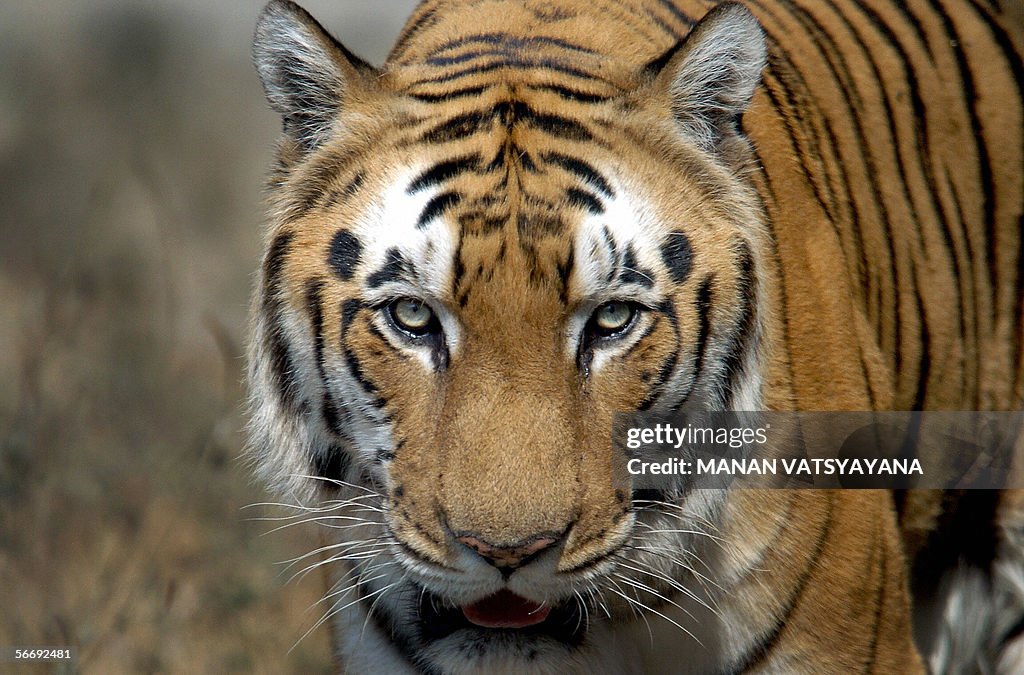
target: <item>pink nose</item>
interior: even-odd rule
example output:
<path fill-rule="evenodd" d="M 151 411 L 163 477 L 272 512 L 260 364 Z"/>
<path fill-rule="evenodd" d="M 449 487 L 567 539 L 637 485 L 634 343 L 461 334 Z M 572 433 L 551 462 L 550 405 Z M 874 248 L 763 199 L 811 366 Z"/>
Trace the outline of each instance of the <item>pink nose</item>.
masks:
<path fill-rule="evenodd" d="M 457 540 L 473 550 L 492 565 L 500 569 L 514 569 L 523 565 L 543 550 L 554 544 L 557 540 L 551 537 L 540 537 L 534 538 L 524 543 L 511 546 L 494 546 L 473 535 L 457 536 Z"/>

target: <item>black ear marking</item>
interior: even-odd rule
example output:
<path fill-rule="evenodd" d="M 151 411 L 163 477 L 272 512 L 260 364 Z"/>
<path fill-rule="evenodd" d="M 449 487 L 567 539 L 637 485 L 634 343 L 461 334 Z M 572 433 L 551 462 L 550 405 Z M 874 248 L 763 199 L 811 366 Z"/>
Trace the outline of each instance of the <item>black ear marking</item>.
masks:
<path fill-rule="evenodd" d="M 263 10 L 258 20 L 252 48 L 253 59 L 270 106 L 283 117 L 285 132 L 306 152 L 316 149 L 328 137 L 346 99 L 355 88 L 364 87 L 372 81 L 373 67 L 352 54 L 331 36 L 302 8 L 288 0 L 272 0 Z"/>
<path fill-rule="evenodd" d="M 647 66 L 647 71 L 656 75 L 656 86 L 668 93 L 672 113 L 690 138 L 705 149 L 713 150 L 723 138 L 736 132 L 740 118 L 747 108 L 761 79 L 761 73 L 767 61 L 767 48 L 765 35 L 757 19 L 743 6 L 731 1 L 717 6 L 705 16 L 684 40 Z"/>

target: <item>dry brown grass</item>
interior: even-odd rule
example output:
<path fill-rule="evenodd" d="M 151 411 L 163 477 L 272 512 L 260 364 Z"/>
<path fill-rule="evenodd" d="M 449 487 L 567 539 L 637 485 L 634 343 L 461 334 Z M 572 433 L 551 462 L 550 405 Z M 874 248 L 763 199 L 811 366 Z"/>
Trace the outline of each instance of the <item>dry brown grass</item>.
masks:
<path fill-rule="evenodd" d="M 216 3 L 182 0 L 160 4 L 54 0 L 41 3 L 0 3 L 0 323 L 0 646 L 71 645 L 79 649 L 78 667 L 85 672 L 325 672 L 329 667 L 326 635 L 319 630 L 291 649 L 322 611 L 309 609 L 321 593 L 317 577 L 286 586 L 279 563 L 309 550 L 309 535 L 294 528 L 262 537 L 272 526 L 248 519 L 260 513 L 240 507 L 268 498 L 239 463 L 242 348 L 249 281 L 259 258 L 262 178 L 279 123 L 266 108 L 248 60 L 248 43 L 260 2 Z M 335 18 L 328 23 L 364 38 L 369 27 Z M 19 672 L 50 672 L 50 666 L 0 666 Z M 390 31 L 411 3 L 395 2 Z M 391 36 L 383 36 L 371 58 L 380 58 Z"/>
<path fill-rule="evenodd" d="M 314 634 L 289 654 L 290 647 L 317 615 L 305 611 L 319 593 L 315 580 L 284 589 L 276 562 L 293 556 L 310 546 L 300 531 L 258 536 L 271 528 L 240 507 L 264 498 L 235 460 L 241 448 L 238 411 L 240 368 L 238 343 L 218 320 L 208 317 L 208 335 L 191 348 L 181 344 L 158 307 L 157 284 L 148 290 L 146 267 L 132 264 L 96 270 L 96 277 L 83 287 L 81 277 L 45 288 L 4 287 L 4 298 L 20 297 L 21 315 L 5 355 L 19 364 L 4 391 L 0 445 L 0 645 L 73 645 L 79 648 L 79 664 L 85 672 L 307 672 L 327 669 L 325 636 Z"/>

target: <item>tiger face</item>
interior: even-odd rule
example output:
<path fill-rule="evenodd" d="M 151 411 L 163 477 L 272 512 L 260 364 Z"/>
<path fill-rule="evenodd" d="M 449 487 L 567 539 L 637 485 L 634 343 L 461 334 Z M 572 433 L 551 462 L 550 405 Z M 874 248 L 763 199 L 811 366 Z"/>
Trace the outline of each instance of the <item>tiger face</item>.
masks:
<path fill-rule="evenodd" d="M 758 23 L 742 8 L 727 5 L 710 14 L 683 43 L 642 68 L 600 58 L 598 50 L 548 38 L 529 41 L 484 25 L 479 44 L 446 42 L 443 26 L 381 72 L 356 59 L 295 5 L 277 0 L 266 7 L 256 34 L 255 60 L 270 102 L 285 122 L 271 189 L 274 223 L 256 297 L 250 350 L 251 442 L 257 470 L 275 489 L 352 522 L 329 531 L 342 622 L 380 624 L 380 635 L 414 663 L 442 670 L 530 663 L 555 670 L 568 649 L 599 645 L 594 636 L 616 623 L 635 622 L 635 605 L 665 606 L 659 599 L 701 573 L 665 563 L 667 550 L 698 554 L 702 525 L 714 520 L 723 498 L 710 490 L 682 499 L 660 495 L 644 506 L 616 461 L 610 437 L 614 413 L 642 410 L 755 410 L 763 407 L 764 360 L 768 345 L 761 275 L 764 218 L 756 195 L 743 179 L 752 158 L 738 124 L 758 82 L 766 51 Z M 446 81 L 444 73 L 485 48 L 503 65 Z M 567 64 L 566 51 L 575 66 L 601 75 L 585 79 L 556 68 L 516 68 L 526 58 Z"/>

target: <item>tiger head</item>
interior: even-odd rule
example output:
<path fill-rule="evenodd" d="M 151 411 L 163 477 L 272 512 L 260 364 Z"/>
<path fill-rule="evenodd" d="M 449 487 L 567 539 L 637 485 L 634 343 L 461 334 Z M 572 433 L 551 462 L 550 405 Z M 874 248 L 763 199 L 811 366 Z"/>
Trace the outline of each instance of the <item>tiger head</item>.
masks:
<path fill-rule="evenodd" d="M 729 4 L 714 11 L 682 42 L 643 66 L 630 65 L 645 51 L 579 25 L 579 38 L 514 36 L 507 28 L 531 22 L 524 2 L 412 23 L 381 71 L 356 58 L 295 4 L 274 0 L 259 20 L 253 55 L 270 104 L 283 117 L 284 131 L 270 185 L 273 224 L 255 299 L 249 356 L 251 404 L 250 444 L 257 470 L 272 487 L 305 503 L 333 499 L 380 530 L 364 552 L 380 572 L 354 576 L 367 607 L 382 593 L 375 611 L 416 613 L 420 597 L 430 596 L 435 627 L 444 611 L 464 614 L 445 636 L 503 625 L 504 647 L 554 639 L 528 625 L 556 625 L 592 585 L 631 559 L 645 566 L 634 538 L 646 515 L 610 450 L 613 413 L 626 411 L 760 409 L 766 340 L 763 294 L 764 216 L 756 193 L 745 178 L 754 156 L 739 127 L 766 58 L 762 31 L 747 10 Z M 364 535 L 338 528 L 338 561 L 360 567 L 341 545 Z M 629 611 L 628 602 L 611 597 L 601 620 Z M 710 517 L 715 499 L 703 497 L 697 517 Z M 425 623 L 411 639 L 426 641 Z"/>

